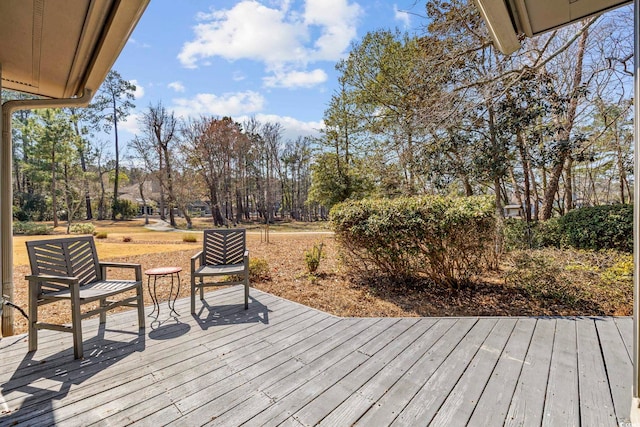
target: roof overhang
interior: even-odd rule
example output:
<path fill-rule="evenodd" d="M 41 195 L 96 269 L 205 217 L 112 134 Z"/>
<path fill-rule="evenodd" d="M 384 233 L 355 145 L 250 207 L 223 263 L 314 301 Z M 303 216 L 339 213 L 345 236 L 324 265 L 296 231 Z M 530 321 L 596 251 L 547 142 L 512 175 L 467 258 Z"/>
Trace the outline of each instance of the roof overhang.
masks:
<path fill-rule="evenodd" d="M 0 0 L 0 60 L 3 88 L 51 98 L 70 98 L 82 96 L 85 87 L 95 93 L 110 70 L 144 11 L 150 0 Z"/>
<path fill-rule="evenodd" d="M 630 3 L 632 0 L 475 0 L 481 14 L 486 23 L 497 49 L 506 54 L 512 53 L 520 47 L 520 39 L 522 35 L 531 37 L 605 11 Z"/>

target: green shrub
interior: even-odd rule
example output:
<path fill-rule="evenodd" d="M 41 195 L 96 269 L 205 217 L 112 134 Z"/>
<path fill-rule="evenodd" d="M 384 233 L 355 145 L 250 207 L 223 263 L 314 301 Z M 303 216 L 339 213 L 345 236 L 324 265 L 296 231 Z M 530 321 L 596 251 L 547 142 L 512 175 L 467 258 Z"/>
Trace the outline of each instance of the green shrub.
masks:
<path fill-rule="evenodd" d="M 511 266 L 505 278 L 506 283 L 524 290 L 530 298 L 554 300 L 568 305 L 575 304 L 581 297 L 579 289 L 569 280 L 564 279 L 564 267 L 561 260 L 551 256 L 546 252 L 541 252 L 535 251 L 516 251 L 510 256 Z"/>
<path fill-rule="evenodd" d="M 412 279 L 423 276 L 437 282 L 458 286 L 467 282 L 480 271 L 495 242 L 495 226 L 494 207 L 489 197 L 448 198 L 423 196 L 392 199 L 368 199 L 338 204 L 331 209 L 330 216 L 337 240 L 346 251 L 346 261 L 354 268 L 367 272 L 384 275 L 400 279 Z"/>
<path fill-rule="evenodd" d="M 505 256 L 505 283 L 521 290 L 545 312 L 564 313 L 563 315 L 583 314 L 625 316 L 631 315 L 633 310 L 633 255 L 613 250 L 600 251 L 569 249 L 546 248 L 538 250 L 513 251 Z"/>
<path fill-rule="evenodd" d="M 41 224 L 32 222 L 13 222 L 13 233 L 17 235 L 19 234 L 26 235 L 48 235 L 53 233 L 53 228 L 45 224 Z"/>
<path fill-rule="evenodd" d="M 503 232 L 504 238 L 504 247 L 506 251 L 531 249 L 540 249 L 546 247 L 560 247 L 561 237 L 558 218 L 552 218 L 547 221 L 533 221 L 528 223 L 520 219 L 506 219 L 504 222 Z"/>
<path fill-rule="evenodd" d="M 182 239 L 184 243 L 185 242 L 189 243 L 193 243 L 197 242 L 197 236 L 194 234 L 184 234 Z"/>
<path fill-rule="evenodd" d="M 107 232 L 99 232 L 95 234 L 95 237 L 98 239 L 106 239 L 107 237 Z"/>
<path fill-rule="evenodd" d="M 613 249 L 626 252 L 633 252 L 633 205 L 624 204 L 589 207 L 572 210 L 558 220 L 562 244 L 580 249 L 590 249 L 594 250 Z"/>
<path fill-rule="evenodd" d="M 323 243 L 318 244 L 320 245 L 315 244 L 310 250 L 305 251 L 305 261 L 308 270 L 311 275 L 316 272 L 319 266 L 322 255 Z"/>
<path fill-rule="evenodd" d="M 249 263 L 249 277 L 251 281 L 269 280 L 270 279 L 268 262 L 264 259 L 260 258 L 250 258 Z"/>
<path fill-rule="evenodd" d="M 89 223 L 77 223 L 71 225 L 69 231 L 72 234 L 94 234 L 95 230 L 95 226 L 93 224 Z"/>
<path fill-rule="evenodd" d="M 133 202 L 127 199 L 120 199 L 112 205 L 112 208 L 115 213 L 116 218 L 123 219 L 129 219 L 133 218 L 137 216 L 139 211 L 138 206 Z"/>

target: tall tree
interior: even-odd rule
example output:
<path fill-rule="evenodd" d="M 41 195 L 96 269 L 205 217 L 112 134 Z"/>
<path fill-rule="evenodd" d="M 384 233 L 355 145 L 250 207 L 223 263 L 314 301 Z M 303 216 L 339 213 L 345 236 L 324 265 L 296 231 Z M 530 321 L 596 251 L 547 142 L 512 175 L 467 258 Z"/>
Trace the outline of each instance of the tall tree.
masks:
<path fill-rule="evenodd" d="M 120 152 L 118 132 L 118 124 L 130 114 L 130 110 L 136 106 L 133 103 L 136 86 L 130 82 L 123 79 L 117 71 L 111 69 L 100 88 L 91 106 L 95 115 L 94 120 L 103 124 L 103 129 L 107 132 L 114 131 L 115 153 L 115 172 L 112 208 L 112 220 L 116 219 L 117 212 L 120 171 Z"/>
<path fill-rule="evenodd" d="M 160 102 L 154 106 L 150 105 L 147 110 L 142 116 L 140 120 L 146 137 L 158 155 L 160 160 L 160 172 L 159 177 L 161 185 L 168 194 L 169 214 L 170 222 L 171 226 L 176 227 L 177 225 L 175 218 L 174 210 L 177 206 L 178 202 L 176 195 L 176 189 L 174 185 L 174 164 L 172 156 L 172 149 L 178 142 L 178 122 L 173 112 L 169 112 Z M 192 227 L 191 219 L 184 205 L 181 210 L 182 210 L 186 220 L 188 229 Z"/>
<path fill-rule="evenodd" d="M 77 145 L 75 141 L 77 137 L 73 130 L 68 116 L 62 109 L 45 109 L 38 110 L 37 114 L 40 120 L 37 129 L 37 144 L 34 157 L 38 158 L 45 178 L 50 184 L 51 205 L 54 227 L 58 227 L 59 221 L 58 212 L 60 208 L 58 198 L 62 192 L 58 187 L 59 176 L 62 170 L 64 179 L 69 177 L 68 169 L 72 167 L 74 155 Z"/>

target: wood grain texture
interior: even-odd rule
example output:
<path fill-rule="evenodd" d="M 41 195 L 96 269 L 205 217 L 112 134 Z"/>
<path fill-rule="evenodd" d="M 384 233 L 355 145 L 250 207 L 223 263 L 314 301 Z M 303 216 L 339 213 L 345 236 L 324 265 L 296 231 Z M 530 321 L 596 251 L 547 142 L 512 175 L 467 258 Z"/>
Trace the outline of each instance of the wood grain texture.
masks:
<path fill-rule="evenodd" d="M 628 418 L 630 406 L 631 360 L 628 351 L 632 328 L 628 318 L 339 318 L 253 289 L 248 311 L 237 301 L 239 286 L 217 290 L 206 297 L 216 304 L 206 305 L 198 316 L 189 316 L 190 298 L 180 299 L 175 303 L 181 322 L 148 329 L 140 335 L 130 333 L 137 320 L 135 310 L 111 314 L 108 329 L 93 319 L 83 321 L 86 358 L 73 361 L 69 335 L 53 331 L 41 331 L 40 347 L 35 353 L 27 354 L 26 336 L 0 338 L 0 425 L 142 425 L 200 425 L 227 426 L 250 425 L 324 426 L 351 425 L 375 426 L 400 425 L 605 425 L 616 426 Z"/>

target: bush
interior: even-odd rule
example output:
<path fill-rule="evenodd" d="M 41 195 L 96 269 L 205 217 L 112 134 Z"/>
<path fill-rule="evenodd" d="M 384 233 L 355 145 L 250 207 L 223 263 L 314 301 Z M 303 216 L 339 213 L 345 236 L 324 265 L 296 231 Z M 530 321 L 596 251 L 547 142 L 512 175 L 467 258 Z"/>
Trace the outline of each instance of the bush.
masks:
<path fill-rule="evenodd" d="M 95 237 L 98 239 L 106 239 L 107 237 L 107 232 L 99 232 L 95 234 Z"/>
<path fill-rule="evenodd" d="M 48 206 L 46 197 L 36 194 L 32 194 L 21 192 L 16 192 L 14 196 L 20 208 L 14 208 L 14 218 L 19 221 L 42 221 L 51 219 L 49 212 L 50 206 Z"/>
<path fill-rule="evenodd" d="M 265 259 L 259 258 L 250 258 L 249 263 L 249 277 L 251 281 L 255 281 L 266 280 L 270 279 L 269 268 L 268 263 Z"/>
<path fill-rule="evenodd" d="M 489 197 L 446 198 L 442 197 L 404 197 L 395 199 L 369 199 L 338 204 L 331 210 L 330 215 L 336 238 L 346 250 L 346 259 L 352 268 L 400 279 L 413 279 L 425 275 L 431 280 L 456 286 L 467 283 L 479 271 L 492 250 L 495 239 L 495 226 L 494 207 Z"/>
<path fill-rule="evenodd" d="M 13 222 L 13 233 L 17 235 L 19 234 L 26 235 L 48 235 L 53 233 L 53 228 L 45 224 L 42 224 L 30 222 Z"/>
<path fill-rule="evenodd" d="M 627 316 L 633 313 L 633 255 L 613 250 L 598 251 L 584 250 L 547 248 L 538 250 L 514 251 L 507 255 L 505 261 L 505 283 L 521 290 L 532 300 L 551 312 L 561 312 L 567 315 L 586 313 L 601 315 Z"/>
<path fill-rule="evenodd" d="M 133 202 L 129 200 L 125 199 L 121 199 L 116 201 L 112 206 L 112 208 L 115 213 L 116 218 L 121 219 L 131 219 L 137 216 L 139 211 L 138 206 Z"/>
<path fill-rule="evenodd" d="M 71 225 L 69 231 L 72 234 L 94 234 L 95 230 L 95 226 L 93 224 L 89 223 L 77 223 Z"/>
<path fill-rule="evenodd" d="M 305 261 L 308 270 L 311 275 L 316 272 L 319 266 L 322 255 L 323 243 L 318 244 L 320 245 L 315 244 L 310 250 L 305 251 Z"/>
<path fill-rule="evenodd" d="M 185 242 L 189 243 L 193 243 L 197 242 L 197 236 L 194 234 L 184 234 L 182 239 L 184 243 Z"/>
<path fill-rule="evenodd" d="M 625 252 L 633 252 L 633 205 L 623 204 L 590 207 L 572 210 L 558 220 L 562 244 L 580 249 L 589 249 L 593 250 L 614 249 Z"/>
<path fill-rule="evenodd" d="M 576 303 L 581 297 L 579 288 L 573 285 L 572 280 L 564 280 L 564 268 L 560 260 L 550 256 L 547 252 L 531 251 L 515 251 L 510 258 L 511 265 L 505 279 L 506 283 L 524 290 L 529 297 L 553 300 L 569 305 Z"/>
<path fill-rule="evenodd" d="M 122 239 L 122 241 L 126 243 L 131 242 L 133 241 L 132 237 L 128 236 L 124 236 Z"/>
<path fill-rule="evenodd" d="M 558 218 L 553 218 L 547 221 L 533 221 L 528 223 L 520 219 L 505 219 L 503 231 L 504 239 L 504 247 L 506 251 L 532 249 L 540 249 L 546 247 L 560 247 L 561 236 L 559 226 Z"/>

